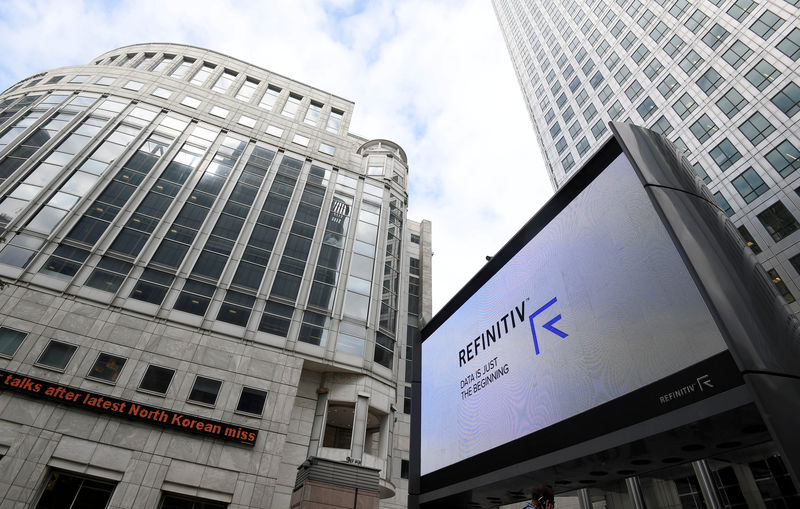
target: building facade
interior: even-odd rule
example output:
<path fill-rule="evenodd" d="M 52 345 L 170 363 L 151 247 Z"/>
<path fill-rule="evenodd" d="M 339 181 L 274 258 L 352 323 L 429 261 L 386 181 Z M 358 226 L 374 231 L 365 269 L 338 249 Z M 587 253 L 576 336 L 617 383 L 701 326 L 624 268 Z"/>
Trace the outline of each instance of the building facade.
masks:
<path fill-rule="evenodd" d="M 645 126 L 667 137 L 684 154 L 763 265 L 793 313 L 800 311 L 800 211 L 800 136 L 796 128 L 800 106 L 800 2 L 794 0 L 588 0 L 492 0 L 554 189 L 560 187 L 610 136 L 608 121 L 622 121 Z M 631 477 L 626 483 L 603 484 L 601 476 L 586 483 L 593 488 L 574 491 L 573 506 L 638 507 L 642 501 L 649 507 L 777 507 L 791 507 L 800 501 L 772 444 L 737 451 L 741 444 L 729 443 L 726 452 L 707 460 L 704 472 L 695 466 L 642 464 L 651 474 Z M 715 488 L 715 501 L 702 491 Z"/>
<path fill-rule="evenodd" d="M 363 138 L 349 132 L 353 102 L 216 52 L 183 45 L 143 44 L 112 50 L 84 66 L 63 67 L 29 77 L 0 94 L 0 225 L 5 230 L 0 259 L 0 375 L 0 496 L 4 507 L 156 507 L 304 507 L 311 495 L 335 504 L 395 508 L 406 507 L 410 397 L 406 382 L 407 342 L 431 312 L 431 223 L 407 220 L 408 160 L 402 148 L 389 140 Z"/>
<path fill-rule="evenodd" d="M 606 125 L 610 120 L 631 122 L 660 132 L 682 150 L 775 282 L 794 313 L 800 312 L 800 210 L 800 137 L 795 127 L 800 109 L 800 23 L 800 3 L 796 0 L 615 0 L 550 1 L 546 0 L 494 0 L 494 5 L 553 186 L 558 187 L 611 136 Z"/>

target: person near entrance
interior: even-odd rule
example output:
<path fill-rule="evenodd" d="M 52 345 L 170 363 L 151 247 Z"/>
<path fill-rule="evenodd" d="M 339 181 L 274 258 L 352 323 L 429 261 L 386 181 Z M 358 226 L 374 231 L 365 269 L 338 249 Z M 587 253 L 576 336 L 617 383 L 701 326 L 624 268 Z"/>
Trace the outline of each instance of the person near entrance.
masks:
<path fill-rule="evenodd" d="M 548 487 L 544 486 L 537 486 L 532 491 L 532 496 L 531 501 L 529 501 L 523 509 L 554 509 L 555 506 L 553 490 Z"/>

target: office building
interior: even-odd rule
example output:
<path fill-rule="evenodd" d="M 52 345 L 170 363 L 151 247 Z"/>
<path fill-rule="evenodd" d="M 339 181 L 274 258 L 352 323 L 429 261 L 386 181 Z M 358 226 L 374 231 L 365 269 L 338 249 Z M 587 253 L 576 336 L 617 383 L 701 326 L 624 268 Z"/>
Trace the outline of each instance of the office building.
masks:
<path fill-rule="evenodd" d="M 800 3 L 796 0 L 565 0 L 494 0 L 493 3 L 553 186 L 559 189 L 611 137 L 608 121 L 623 121 L 647 127 L 669 139 L 682 152 L 756 255 L 793 313 L 800 312 L 800 207 L 800 139 L 796 126 L 800 104 Z M 696 472 L 688 465 L 658 467 L 656 458 L 648 459 L 652 473 L 629 479 L 629 483 L 602 484 L 602 476 L 587 481 L 595 506 L 628 507 L 633 485 L 648 505 L 694 507 L 712 502 L 698 487 L 710 480 L 723 507 L 791 507 L 798 503 L 797 490 L 787 478 L 780 458 L 765 445 L 762 450 L 736 451 L 737 444 L 732 442 L 724 460 L 708 459 L 709 471 Z M 582 508 L 589 497 L 583 492 Z"/>
<path fill-rule="evenodd" d="M 363 138 L 349 132 L 353 102 L 214 51 L 174 44 L 142 44 L 112 50 L 87 65 L 63 67 L 29 77 L 0 94 L 0 223 L 5 233 L 0 258 L 0 375 L 0 498 L 11 507 L 81 507 L 305 508 L 315 499 L 337 507 L 406 507 L 409 417 L 406 340 L 431 313 L 431 223 L 408 220 L 408 160 L 402 148 L 391 140 Z"/>
<path fill-rule="evenodd" d="M 548 0 L 494 0 L 494 5 L 553 186 L 560 187 L 610 136 L 607 123 L 612 120 L 642 125 L 666 136 L 682 151 L 757 256 L 795 313 L 800 311 L 800 197 L 800 136 L 795 128 L 800 108 L 800 22 L 800 3 L 796 0 L 581 0 L 556 1 Z"/>

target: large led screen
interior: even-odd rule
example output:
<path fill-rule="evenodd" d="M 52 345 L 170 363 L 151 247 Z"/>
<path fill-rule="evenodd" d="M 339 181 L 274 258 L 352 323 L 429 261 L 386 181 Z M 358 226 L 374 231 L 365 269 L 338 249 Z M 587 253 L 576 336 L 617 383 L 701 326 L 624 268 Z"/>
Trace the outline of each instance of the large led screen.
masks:
<path fill-rule="evenodd" d="M 726 350 L 725 343 L 701 295 L 625 154 L 620 155 L 484 284 L 424 340 L 422 348 L 420 472 L 423 476 L 530 434 L 625 395 Z"/>

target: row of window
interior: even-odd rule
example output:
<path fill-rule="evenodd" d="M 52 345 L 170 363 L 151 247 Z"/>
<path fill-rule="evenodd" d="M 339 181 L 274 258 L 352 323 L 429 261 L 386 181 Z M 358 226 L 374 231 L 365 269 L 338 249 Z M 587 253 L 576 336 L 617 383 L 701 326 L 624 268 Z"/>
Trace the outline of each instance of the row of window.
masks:
<path fill-rule="evenodd" d="M 36 505 L 36 509 L 70 509 L 93 508 L 105 508 L 109 503 L 116 487 L 116 482 L 78 475 L 69 472 L 58 470 L 52 470 L 49 475 Z M 159 509 L 225 509 L 229 506 L 224 503 L 211 501 L 164 492 L 158 505 Z"/>
<path fill-rule="evenodd" d="M 188 79 L 191 84 L 203 87 L 210 86 L 213 91 L 222 94 L 231 94 L 237 99 L 250 104 L 257 95 L 259 88 L 263 88 L 257 106 L 267 110 L 272 110 L 278 101 L 283 89 L 270 83 L 264 88 L 260 79 L 250 76 L 241 77 L 239 72 L 225 68 L 217 75 L 218 65 L 204 61 L 197 63 L 196 59 L 189 57 L 179 58 L 175 55 L 165 54 L 156 59 L 156 53 L 148 53 L 140 54 L 132 53 L 112 56 L 95 63 L 105 65 L 126 66 L 157 73 L 164 73 L 175 79 Z M 294 120 L 299 112 L 303 96 L 289 91 L 280 114 Z M 324 104 L 318 101 L 310 100 L 302 122 L 312 126 L 318 126 L 322 119 Z M 331 107 L 324 129 L 333 133 L 338 133 L 342 125 L 344 111 Z M 168 97 L 169 91 L 158 89 L 163 91 Z M 239 82 L 234 94 L 234 85 Z"/>
<path fill-rule="evenodd" d="M 39 366 L 63 372 L 78 349 L 76 345 L 51 339 L 35 362 Z M 87 378 L 114 385 L 127 362 L 126 358 L 101 351 L 86 376 Z M 158 395 L 166 395 L 175 374 L 175 369 L 150 364 L 147 368 L 138 386 L 139 390 Z M 211 406 L 215 405 L 223 381 L 197 375 L 187 399 L 190 402 Z M 235 411 L 253 415 L 262 415 L 268 392 L 255 388 L 243 387 Z M 0 327 L 0 357 L 12 358 L 26 337 L 26 333 L 5 327 Z"/>

